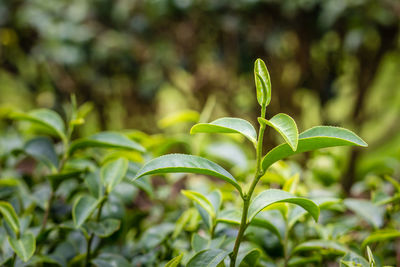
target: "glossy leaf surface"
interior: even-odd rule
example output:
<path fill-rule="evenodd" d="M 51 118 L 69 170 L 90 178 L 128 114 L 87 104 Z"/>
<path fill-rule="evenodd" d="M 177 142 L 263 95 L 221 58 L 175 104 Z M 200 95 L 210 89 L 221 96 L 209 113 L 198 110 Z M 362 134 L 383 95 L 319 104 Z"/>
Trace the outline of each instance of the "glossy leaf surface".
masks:
<path fill-rule="evenodd" d="M 90 216 L 96 208 L 98 204 L 99 203 L 97 199 L 89 195 L 84 195 L 79 198 L 74 204 L 72 211 L 72 215 L 74 223 L 76 228 L 79 228 Z"/>
<path fill-rule="evenodd" d="M 271 100 L 271 85 L 270 76 L 267 68 L 263 60 L 259 59 L 258 58 L 255 62 L 254 67 L 254 73 L 256 86 L 257 98 L 258 101 L 261 106 L 264 107 L 268 106 Z"/>
<path fill-rule="evenodd" d="M 298 197 L 287 192 L 282 190 L 273 189 L 269 189 L 262 192 L 253 199 L 250 204 L 248 214 L 248 222 L 251 222 L 252 220 L 260 211 L 269 206 L 276 203 L 290 203 L 295 204 L 300 206 L 309 212 L 313 218 L 317 221 L 319 216 L 319 207 L 312 201 L 306 198 Z"/>
<path fill-rule="evenodd" d="M 206 249 L 208 250 L 203 250 L 194 255 L 189 261 L 186 266 L 189 267 L 216 267 L 228 256 L 229 252 L 219 249 Z"/>
<path fill-rule="evenodd" d="M 366 147 L 367 145 L 363 140 L 354 133 L 346 129 L 337 127 L 327 126 L 317 126 L 305 131 L 299 135 L 298 146 L 296 151 L 293 151 L 288 144 L 282 144 L 276 147 L 266 154 L 262 161 L 262 167 L 265 172 L 271 165 L 279 160 L 283 159 L 292 155 L 300 153 L 314 150 L 324 148 L 338 146 L 357 146 Z"/>
<path fill-rule="evenodd" d="M 120 183 L 125 176 L 128 168 L 128 162 L 129 161 L 124 158 L 120 158 L 113 161 L 111 161 L 102 166 L 101 171 L 100 170 L 101 179 L 105 187 L 107 192 L 111 192 L 114 188 L 114 187 Z"/>
<path fill-rule="evenodd" d="M 141 168 L 133 179 L 133 181 L 145 175 L 157 174 L 174 173 L 195 173 L 199 174 L 210 175 L 222 179 L 231 184 L 242 194 L 241 188 L 234 177 L 227 171 L 217 164 L 211 161 L 201 157 L 197 156 L 182 154 L 169 154 L 154 159 L 145 164 L 142 169 Z"/>
<path fill-rule="evenodd" d="M 62 139 L 66 139 L 65 132 L 65 126 L 63 121 L 61 117 L 55 112 L 51 110 L 47 109 L 37 109 L 26 113 L 14 112 L 10 115 L 12 119 L 22 120 L 26 120 L 31 122 L 36 123 L 46 128 L 55 133 Z"/>
<path fill-rule="evenodd" d="M 12 248 L 18 256 L 23 262 L 27 262 L 32 256 L 34 252 L 36 247 L 36 243 L 34 235 L 30 232 L 25 232 L 19 239 L 11 237 L 9 237 L 9 242 Z"/>
<path fill-rule="evenodd" d="M 290 116 L 286 114 L 281 113 L 276 115 L 269 120 L 267 120 L 263 118 L 259 118 L 260 123 L 263 123 L 273 128 L 283 137 L 286 142 L 290 146 L 293 151 L 297 151 L 298 141 L 298 131 L 297 126 L 295 122 Z"/>
<path fill-rule="evenodd" d="M 236 118 L 224 117 L 226 118 L 221 118 L 209 123 L 201 123 L 197 124 L 192 127 L 190 132 L 191 134 L 200 133 L 237 133 L 241 134 L 247 138 L 252 142 L 255 143 L 257 138 L 257 134 L 252 124 L 247 121 L 242 119 Z"/>
<path fill-rule="evenodd" d="M 10 203 L 4 201 L 0 201 L 0 212 L 2 216 L 4 219 L 16 234 L 18 234 L 20 229 L 20 225 L 18 217 L 13 207 Z"/>
<path fill-rule="evenodd" d="M 133 150 L 137 151 L 144 152 L 145 150 L 141 145 L 122 134 L 117 132 L 109 132 L 101 132 L 96 134 L 89 137 L 80 139 L 72 143 L 69 152 L 71 154 L 78 149 L 82 149 L 94 147 L 101 148 L 109 148 L 120 149 Z"/>

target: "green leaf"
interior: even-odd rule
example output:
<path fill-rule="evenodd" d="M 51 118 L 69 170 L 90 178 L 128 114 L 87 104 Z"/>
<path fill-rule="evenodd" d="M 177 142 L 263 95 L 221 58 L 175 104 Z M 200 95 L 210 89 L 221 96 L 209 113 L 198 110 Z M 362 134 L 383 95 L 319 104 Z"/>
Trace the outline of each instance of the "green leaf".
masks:
<path fill-rule="evenodd" d="M 158 126 L 163 129 L 182 123 L 188 122 L 195 123 L 199 121 L 200 115 L 197 111 L 191 110 L 182 110 L 175 113 L 170 114 L 158 121 Z"/>
<path fill-rule="evenodd" d="M 206 249 L 208 250 L 203 250 L 195 254 L 189 261 L 186 266 L 189 267 L 216 267 L 228 256 L 229 252 L 219 249 Z"/>
<path fill-rule="evenodd" d="M 79 228 L 90 216 L 96 208 L 99 203 L 99 201 L 95 198 L 89 195 L 84 195 L 80 197 L 79 197 L 73 206 L 72 213 L 73 220 L 76 228 Z"/>
<path fill-rule="evenodd" d="M 55 112 L 51 110 L 47 109 L 37 109 L 26 113 L 18 112 L 14 112 L 10 114 L 10 118 L 18 120 L 26 120 L 40 125 L 57 134 L 60 138 L 64 140 L 66 139 L 65 132 L 65 126 L 63 121 L 61 117 Z"/>
<path fill-rule="evenodd" d="M 92 261 L 95 266 L 100 267 L 116 267 L 114 266 L 123 267 L 132 267 L 132 266 L 125 258 L 120 255 L 111 253 L 103 253 L 93 260 Z"/>
<path fill-rule="evenodd" d="M 264 107 L 268 106 L 271 100 L 271 85 L 270 76 L 267 68 L 263 60 L 259 59 L 255 60 L 254 69 L 255 81 L 256 85 L 257 99 L 259 103 L 262 107 Z"/>
<path fill-rule="evenodd" d="M 108 193 L 112 191 L 114 187 L 120 183 L 125 176 L 128 168 L 128 162 L 129 161 L 124 158 L 120 158 L 113 161 L 111 161 L 102 166 L 101 171 L 101 179 Z"/>
<path fill-rule="evenodd" d="M 135 150 L 141 152 L 145 152 L 145 149 L 138 143 L 133 141 L 124 135 L 120 133 L 116 132 L 111 132 L 107 131 L 105 132 L 101 132 L 86 138 L 79 139 L 72 143 L 69 150 L 69 155 L 79 149 L 92 148 L 94 147 L 99 148 L 111 148 L 116 149 Z"/>
<path fill-rule="evenodd" d="M 39 137 L 30 140 L 25 144 L 24 149 L 25 153 L 38 160 L 41 161 L 51 168 L 52 167 L 57 168 L 58 166 L 58 158 L 54 148 L 54 146 L 50 139 L 46 137 Z"/>
<path fill-rule="evenodd" d="M 299 135 L 297 150 L 293 151 L 288 144 L 282 144 L 274 148 L 269 152 L 266 155 L 263 159 L 262 164 L 263 170 L 266 171 L 271 165 L 279 160 L 283 159 L 292 155 L 300 153 L 314 150 L 324 148 L 338 146 L 357 146 L 366 147 L 367 145 L 362 139 L 352 132 L 346 129 L 337 127 L 327 126 L 317 126 L 305 131 Z"/>
<path fill-rule="evenodd" d="M 239 192 L 242 196 L 242 191 L 240 186 L 232 175 L 216 163 L 201 157 L 191 155 L 181 154 L 169 154 L 154 159 L 145 164 L 138 172 L 133 179 L 134 180 L 146 175 L 156 174 L 175 173 L 195 173 L 199 174 L 210 175 L 224 180 L 234 186 Z"/>
<path fill-rule="evenodd" d="M 196 233 L 194 233 L 192 237 L 191 243 L 192 249 L 196 252 L 198 252 L 208 248 L 210 244 L 210 240 L 203 237 Z"/>
<path fill-rule="evenodd" d="M 306 264 L 314 262 L 317 263 L 321 262 L 322 258 L 321 255 L 312 255 L 314 256 L 306 257 L 292 256 L 288 262 L 288 266 L 297 266 L 301 265 L 302 266 L 306 265 L 307 266 Z"/>
<path fill-rule="evenodd" d="M 340 261 L 340 267 L 371 267 L 371 266 L 364 258 L 357 254 L 351 251 L 350 250 Z"/>
<path fill-rule="evenodd" d="M 237 267 L 250 267 L 257 266 L 257 263 L 259 258 L 261 254 L 261 252 L 259 249 L 255 248 L 252 249 L 240 250 L 239 251 L 235 265 Z"/>
<path fill-rule="evenodd" d="M 20 225 L 18 217 L 13 207 L 10 203 L 4 201 L 0 201 L 0 212 L 2 215 L 4 219 L 12 229 L 16 235 L 17 234 L 18 234 L 20 229 Z"/>
<path fill-rule="evenodd" d="M 329 252 L 335 254 L 341 254 L 343 255 L 349 251 L 348 249 L 341 244 L 335 241 L 329 240 L 312 240 L 300 244 L 293 249 L 293 253 L 295 253 L 303 251 L 325 251 L 329 253 Z"/>
<path fill-rule="evenodd" d="M 242 214 L 240 210 L 236 209 L 226 209 L 228 210 L 224 210 L 218 215 L 217 222 L 228 223 L 226 224 L 236 225 L 240 225 L 241 221 L 241 216 Z M 260 228 L 264 228 L 268 230 L 274 234 L 281 240 L 281 236 L 279 231 L 274 224 L 267 220 L 263 218 L 257 216 L 251 221 L 250 225 L 260 227 Z"/>
<path fill-rule="evenodd" d="M 193 208 L 191 208 L 183 212 L 176 222 L 174 231 L 172 235 L 172 239 L 176 239 L 182 231 L 187 224 L 189 223 L 192 218 L 192 217 L 196 216 L 197 211 Z"/>
<path fill-rule="evenodd" d="M 166 267 L 178 267 L 180 262 L 181 262 L 182 258 L 183 258 L 183 254 L 181 254 L 177 256 L 170 260 L 165 266 Z"/>
<path fill-rule="evenodd" d="M 289 145 L 293 151 L 297 151 L 298 141 L 298 131 L 297 126 L 295 122 L 289 115 L 281 113 L 280 113 L 268 120 L 260 117 L 258 118 L 259 122 L 268 125 L 276 130 L 284 139 Z"/>
<path fill-rule="evenodd" d="M 251 142 L 256 143 L 257 135 L 256 131 L 251 123 L 243 119 L 226 117 L 225 118 L 221 118 L 209 123 L 200 123 L 193 126 L 190 131 L 191 134 L 200 133 L 237 133 L 241 134 L 250 140 Z"/>
<path fill-rule="evenodd" d="M 362 243 L 362 248 L 371 243 L 387 240 L 392 239 L 399 237 L 400 237 L 400 231 L 393 229 L 384 229 L 386 230 L 377 231 L 370 234 Z"/>
<path fill-rule="evenodd" d="M 368 261 L 371 267 L 376 266 L 376 262 L 375 261 L 374 256 L 369 246 L 366 247 L 367 251 Z"/>
<path fill-rule="evenodd" d="M 345 206 L 356 214 L 358 215 L 368 222 L 374 227 L 376 228 L 380 228 L 383 224 L 384 222 L 383 218 L 385 211 L 385 210 L 367 200 L 359 199 L 354 199 L 348 198 L 350 199 L 345 199 L 344 202 Z"/>
<path fill-rule="evenodd" d="M 93 233 L 98 236 L 102 238 L 108 237 L 120 229 L 120 220 L 111 218 L 107 218 L 99 222 L 91 221 L 88 222 L 84 224 L 84 228 L 90 233 Z"/>
<path fill-rule="evenodd" d="M 211 217 L 211 218 L 215 218 L 216 216 L 213 205 L 212 204 L 205 196 L 200 193 L 194 191 L 186 190 L 182 190 L 181 193 L 191 200 L 195 202 L 203 208 Z"/>
<path fill-rule="evenodd" d="M 292 203 L 300 206 L 309 212 L 317 222 L 319 215 L 319 207 L 312 201 L 308 199 L 304 198 L 298 197 L 287 192 L 282 190 L 273 189 L 269 189 L 262 192 L 253 199 L 250 204 L 248 213 L 248 217 L 247 222 L 251 222 L 252 220 L 260 211 L 269 206 L 276 203 L 280 203 L 284 202 L 288 203 Z"/>
<path fill-rule="evenodd" d="M 12 248 L 18 256 L 23 262 L 27 262 L 32 256 L 33 255 L 36 248 L 36 243 L 34 235 L 30 232 L 25 232 L 20 239 L 12 238 L 14 237 L 9 237 L 9 242 Z"/>

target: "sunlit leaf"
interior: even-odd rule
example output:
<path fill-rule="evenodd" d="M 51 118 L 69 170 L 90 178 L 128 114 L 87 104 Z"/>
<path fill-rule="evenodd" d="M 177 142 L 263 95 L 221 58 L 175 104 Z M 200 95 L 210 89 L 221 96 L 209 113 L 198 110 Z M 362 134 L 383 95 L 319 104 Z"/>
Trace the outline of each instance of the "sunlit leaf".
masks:
<path fill-rule="evenodd" d="M 271 100 L 271 85 L 270 76 L 267 68 L 263 60 L 259 59 L 258 58 L 255 62 L 254 67 L 254 73 L 256 86 L 257 98 L 258 101 L 261 106 L 264 107 L 268 106 Z"/>
<path fill-rule="evenodd" d="M 4 219 L 12 229 L 15 234 L 18 234 L 20 229 L 20 225 L 18 217 L 13 207 L 10 203 L 4 201 L 0 201 L 0 212 L 2 216 Z"/>
<path fill-rule="evenodd" d="M 224 117 L 226 118 L 221 118 L 209 123 L 201 123 L 197 124 L 192 127 L 190 132 L 191 134 L 200 133 L 237 133 L 241 134 L 247 138 L 252 142 L 255 143 L 257 138 L 257 134 L 252 124 L 247 121 L 242 119 L 236 118 Z"/>
<path fill-rule="evenodd" d="M 271 165 L 279 160 L 286 158 L 292 155 L 317 149 L 338 146 L 357 146 L 366 147 L 367 145 L 362 139 L 352 132 L 346 129 L 337 127 L 327 126 L 317 126 L 305 131 L 299 135 L 298 146 L 296 151 L 293 151 L 288 144 L 282 144 L 276 147 L 266 154 L 262 161 L 262 167 L 265 172 Z"/>
<path fill-rule="evenodd" d="M 186 190 L 182 190 L 181 193 L 191 200 L 195 202 L 203 208 L 211 217 L 211 218 L 215 218 L 216 215 L 215 212 L 214 208 L 212 204 L 205 196 L 200 193 L 194 191 Z"/>
<path fill-rule="evenodd" d="M 297 150 L 298 142 L 298 131 L 297 126 L 295 122 L 290 116 L 286 114 L 281 113 L 276 115 L 269 120 L 267 120 L 263 118 L 258 118 L 259 122 L 268 125 L 276 130 L 284 139 L 294 152 L 295 151 Z"/>
<path fill-rule="evenodd" d="M 306 198 L 298 197 L 287 192 L 282 190 L 273 189 L 269 189 L 262 192 L 253 199 L 250 204 L 248 213 L 248 217 L 247 221 L 251 222 L 252 220 L 260 211 L 269 206 L 276 203 L 290 203 L 295 204 L 300 206 L 309 212 L 313 218 L 317 221 L 319 216 L 319 207 L 312 201 Z"/>
<path fill-rule="evenodd" d="M 349 251 L 340 261 L 340 267 L 372 267 L 363 257 L 353 252 Z"/>
<path fill-rule="evenodd" d="M 26 232 L 18 239 L 13 237 L 9 237 L 9 242 L 12 248 L 18 256 L 23 262 L 27 262 L 32 256 L 34 253 L 36 246 L 36 241 L 34 235 L 30 232 Z"/>
<path fill-rule="evenodd" d="M 170 260 L 165 266 L 166 267 L 178 267 L 183 257 L 183 254 L 181 254 L 177 256 Z"/>
<path fill-rule="evenodd" d="M 169 127 L 176 125 L 176 124 L 188 122 L 195 123 L 199 121 L 200 115 L 197 111 L 191 110 L 183 110 L 172 114 L 170 114 L 164 117 L 158 122 L 158 126 L 163 129 Z"/>
<path fill-rule="evenodd" d="M 363 241 L 361 246 L 364 248 L 367 245 L 371 243 L 383 241 L 393 239 L 400 237 L 400 231 L 399 231 L 395 229 L 384 229 L 386 230 L 382 230 L 371 233 L 367 238 Z"/>
<path fill-rule="evenodd" d="M 73 206 L 72 213 L 73 220 L 76 228 L 79 228 L 90 216 L 96 208 L 99 202 L 97 199 L 89 195 L 84 195 L 77 199 Z"/>
<path fill-rule="evenodd" d="M 146 175 L 156 174 L 175 173 L 195 173 L 199 174 L 210 175 L 224 180 L 232 185 L 242 194 L 241 188 L 234 177 L 227 171 L 217 164 L 211 161 L 201 157 L 191 155 L 181 154 L 169 154 L 154 159 L 145 164 L 141 170 L 140 169 L 133 179 L 134 180 Z"/>

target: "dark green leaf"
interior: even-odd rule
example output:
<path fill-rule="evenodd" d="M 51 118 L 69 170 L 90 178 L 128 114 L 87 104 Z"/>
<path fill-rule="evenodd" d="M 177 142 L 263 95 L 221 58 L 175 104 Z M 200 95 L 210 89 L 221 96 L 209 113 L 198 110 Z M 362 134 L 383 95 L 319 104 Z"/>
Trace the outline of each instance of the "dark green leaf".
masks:
<path fill-rule="evenodd" d="M 294 152 L 295 151 L 297 150 L 298 142 L 298 131 L 297 126 L 295 122 L 291 117 L 286 114 L 281 113 L 276 115 L 269 120 L 267 120 L 263 118 L 258 118 L 259 122 L 262 123 L 266 124 L 275 129 L 284 139 Z"/>
<path fill-rule="evenodd" d="M 36 243 L 34 235 L 30 232 L 25 232 L 19 239 L 11 237 L 9 237 L 9 242 L 12 248 L 21 260 L 24 262 L 28 261 L 32 256 L 34 253 L 36 247 Z"/>
<path fill-rule="evenodd" d="M 253 248 L 254 249 L 239 250 L 235 266 L 238 267 L 250 267 L 257 266 L 257 263 L 261 253 L 259 249 Z"/>
<path fill-rule="evenodd" d="M 318 220 L 319 212 L 319 207 L 312 201 L 308 199 L 304 198 L 298 197 L 287 192 L 282 190 L 273 189 L 269 189 L 262 192 L 252 200 L 249 207 L 248 218 L 248 222 L 251 222 L 254 217 L 262 210 L 268 206 L 276 203 L 280 203 L 284 202 L 288 203 L 292 203 L 300 206 L 309 212 L 316 221 Z"/>
<path fill-rule="evenodd" d="M 120 229 L 120 220 L 115 219 L 111 218 L 107 218 L 99 222 L 91 221 L 85 223 L 83 227 L 85 228 L 88 233 L 93 233 L 98 236 L 102 238 L 108 237 Z"/>
<path fill-rule="evenodd" d="M 216 267 L 228 256 L 229 252 L 219 249 L 208 249 L 199 252 L 192 257 L 189 261 L 186 266 L 189 267 Z"/>
<path fill-rule="evenodd" d="M 271 165 L 279 160 L 283 159 L 292 155 L 317 149 L 338 146 L 357 146 L 366 147 L 367 145 L 362 139 L 352 132 L 346 129 L 337 127 L 327 126 L 318 126 L 310 129 L 304 132 L 299 135 L 298 146 L 296 151 L 293 151 L 288 144 L 282 144 L 278 146 L 273 149 L 263 158 L 262 165 L 264 171 L 266 171 Z"/>
<path fill-rule="evenodd" d="M 232 175 L 216 163 L 201 157 L 191 155 L 181 154 L 169 154 L 154 159 L 145 164 L 141 170 L 140 169 L 133 179 L 134 180 L 146 175 L 156 174 L 175 173 L 195 173 L 199 174 L 210 175 L 224 180 L 231 184 L 242 194 L 242 191 L 240 186 Z"/>
<path fill-rule="evenodd" d="M 51 167 L 57 168 L 58 166 L 58 158 L 54 148 L 54 146 L 50 139 L 45 137 L 40 137 L 32 139 L 26 143 L 24 149 L 27 154 Z"/>
<path fill-rule="evenodd" d="M 242 119 L 236 118 L 231 118 L 227 117 L 225 118 L 221 118 L 209 123 L 201 123 L 197 124 L 192 127 L 190 132 L 191 134 L 200 133 L 237 133 L 241 134 L 250 140 L 252 142 L 256 144 L 257 134 L 253 126 L 247 121 Z"/>

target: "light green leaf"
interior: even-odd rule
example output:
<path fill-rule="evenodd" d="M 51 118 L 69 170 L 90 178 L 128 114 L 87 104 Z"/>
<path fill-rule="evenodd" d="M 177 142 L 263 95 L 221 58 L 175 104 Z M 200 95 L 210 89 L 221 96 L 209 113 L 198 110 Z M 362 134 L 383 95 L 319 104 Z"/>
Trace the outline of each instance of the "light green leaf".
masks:
<path fill-rule="evenodd" d="M 380 228 L 383 224 L 384 223 L 383 218 L 385 210 L 367 200 L 361 199 L 354 199 L 348 198 L 350 199 L 345 199 L 344 202 L 345 206 L 356 214 L 358 215 L 368 222 L 374 227 L 376 228 Z"/>
<path fill-rule="evenodd" d="M 193 208 L 191 208 L 183 212 L 176 222 L 174 231 L 172 235 L 172 239 L 176 239 L 182 231 L 184 228 L 196 214 L 198 212 Z"/>
<path fill-rule="evenodd" d="M 298 131 L 297 126 L 295 122 L 289 115 L 281 113 L 280 113 L 268 120 L 260 117 L 258 118 L 259 122 L 268 125 L 276 130 L 284 139 L 289 145 L 293 151 L 297 151 L 298 141 Z"/>
<path fill-rule="evenodd" d="M 203 208 L 211 217 L 211 218 L 215 218 L 216 216 L 213 205 L 212 204 L 205 196 L 200 193 L 194 191 L 186 190 L 182 190 L 181 193 L 191 200 L 195 202 Z"/>
<path fill-rule="evenodd" d="M 361 256 L 351 251 L 349 251 L 340 261 L 340 267 L 371 267 L 369 263 Z"/>
<path fill-rule="evenodd" d="M 228 256 L 229 252 L 219 249 L 208 249 L 199 252 L 192 257 L 189 261 L 186 266 L 189 267 L 216 267 Z"/>
<path fill-rule="evenodd" d="M 226 209 L 228 210 L 224 210 L 218 215 L 217 222 L 219 222 L 234 225 L 240 225 L 241 221 L 241 216 L 242 214 L 240 210 L 236 209 Z M 274 234 L 281 240 L 281 236 L 279 231 L 274 224 L 264 218 L 258 217 L 257 216 L 251 221 L 250 225 L 255 226 L 269 230 L 270 232 Z"/>
<path fill-rule="evenodd" d="M 99 201 L 95 198 L 89 195 L 84 195 L 77 199 L 73 206 L 72 213 L 73 220 L 76 228 L 79 228 L 90 216 L 96 208 L 99 203 Z"/>
<path fill-rule="evenodd" d="M 10 118 L 18 120 L 26 120 L 40 125 L 57 134 L 60 138 L 64 140 L 66 139 L 65 132 L 65 126 L 63 121 L 61 117 L 54 111 L 47 109 L 37 109 L 26 113 L 18 112 L 14 112 L 10 114 Z"/>
<path fill-rule="evenodd" d="M 20 229 L 20 225 L 18 217 L 13 207 L 10 203 L 4 201 L 0 201 L 0 212 L 2 215 L 4 219 L 12 229 L 16 235 L 17 234 L 18 234 Z"/>
<path fill-rule="evenodd" d="M 26 143 L 24 147 L 25 153 L 26 153 L 30 156 L 40 161 L 41 161 L 51 168 L 52 167 L 57 168 L 58 166 L 58 158 L 54 148 L 54 146 L 50 139 L 46 137 L 39 137 L 30 140 Z"/>
<path fill-rule="evenodd" d="M 23 262 L 27 262 L 32 256 L 33 255 L 36 248 L 36 243 L 34 235 L 30 232 L 26 232 L 18 239 L 11 237 L 9 237 L 9 242 L 11 246 L 14 251 Z"/>
<path fill-rule="evenodd" d="M 242 194 L 242 191 L 240 186 L 232 175 L 216 163 L 201 157 L 191 155 L 181 154 L 169 154 L 154 159 L 145 164 L 142 168 L 136 175 L 133 179 L 134 180 L 146 175 L 156 174 L 175 173 L 195 173 L 199 174 L 210 175 L 224 180 L 232 185 Z"/>
<path fill-rule="evenodd" d="M 242 119 L 236 118 L 224 117 L 226 118 L 221 118 L 209 123 L 201 123 L 197 124 L 192 127 L 190 132 L 191 134 L 200 133 L 237 133 L 241 134 L 250 140 L 252 142 L 256 144 L 257 134 L 252 124 L 247 121 Z"/>
<path fill-rule="evenodd" d="M 145 150 L 141 145 L 122 134 L 117 132 L 111 132 L 107 131 L 105 132 L 101 132 L 86 138 L 79 139 L 72 143 L 69 150 L 69 154 L 71 154 L 77 150 L 82 149 L 95 147 L 100 148 L 109 148 L 118 149 L 133 150 L 141 152 L 144 152 Z"/>
<path fill-rule="evenodd" d="M 295 253 L 303 251 L 323 251 L 330 252 L 334 254 L 341 254 L 343 255 L 349 251 L 346 247 L 339 243 L 335 241 L 329 240 L 312 240 L 300 244 L 293 249 L 293 253 Z"/>
<path fill-rule="evenodd" d="M 112 191 L 114 187 L 120 183 L 125 176 L 128 168 L 128 162 L 129 161 L 124 158 L 120 158 L 113 161 L 111 161 L 107 163 L 103 166 L 101 168 L 101 179 L 108 193 Z"/>
<path fill-rule="evenodd" d="M 298 146 L 296 151 L 293 151 L 288 144 L 282 144 L 274 148 L 269 152 L 266 155 L 263 159 L 262 164 L 263 170 L 266 171 L 271 165 L 279 160 L 283 159 L 292 155 L 317 149 L 338 146 L 357 146 L 366 147 L 367 145 L 362 139 L 352 132 L 346 129 L 337 127 L 327 126 L 317 126 L 305 131 L 299 135 Z"/>
<path fill-rule="evenodd" d="M 259 59 L 255 60 L 254 69 L 255 81 L 256 85 L 257 99 L 259 103 L 262 107 L 264 107 L 268 106 L 271 100 L 271 85 L 270 76 L 267 68 L 263 60 Z"/>
<path fill-rule="evenodd" d="M 99 222 L 92 221 L 86 222 L 83 226 L 87 231 L 89 233 L 93 233 L 98 236 L 102 238 L 108 237 L 120 229 L 120 220 L 111 218 L 107 218 Z"/>
<path fill-rule="evenodd" d="M 290 259 L 288 263 L 288 266 L 303 266 L 309 263 L 313 263 L 313 262 L 317 263 L 321 262 L 322 258 L 321 255 L 315 255 L 308 257 L 304 257 L 294 256 L 290 257 Z"/>
<path fill-rule="evenodd" d="M 400 237 L 400 231 L 393 229 L 384 229 L 386 230 L 377 231 L 370 234 L 362 243 L 362 248 L 371 243 L 378 242 L 391 239 L 396 239 L 394 238 Z"/>
<path fill-rule="evenodd" d="M 183 254 L 181 254 L 177 256 L 170 260 L 165 266 L 166 267 L 178 267 L 183 257 Z"/>
<path fill-rule="evenodd" d="M 182 110 L 175 113 L 170 114 L 158 121 L 158 126 L 163 129 L 182 123 L 188 122 L 195 123 L 199 121 L 200 115 L 197 111 L 191 110 Z"/>
<path fill-rule="evenodd" d="M 376 266 L 376 262 L 375 261 L 374 256 L 369 246 L 367 246 L 366 249 L 367 251 L 368 261 L 370 265 L 370 267 L 372 267 Z"/>
<path fill-rule="evenodd" d="M 300 206 L 309 212 L 313 218 L 317 221 L 319 216 L 319 207 L 312 201 L 308 199 L 304 198 L 298 197 L 287 192 L 282 190 L 273 189 L 269 189 L 262 192 L 253 199 L 250 204 L 249 209 L 247 222 L 251 222 L 252 220 L 260 211 L 269 206 L 276 203 L 282 203 L 282 202 L 295 204 Z"/>

